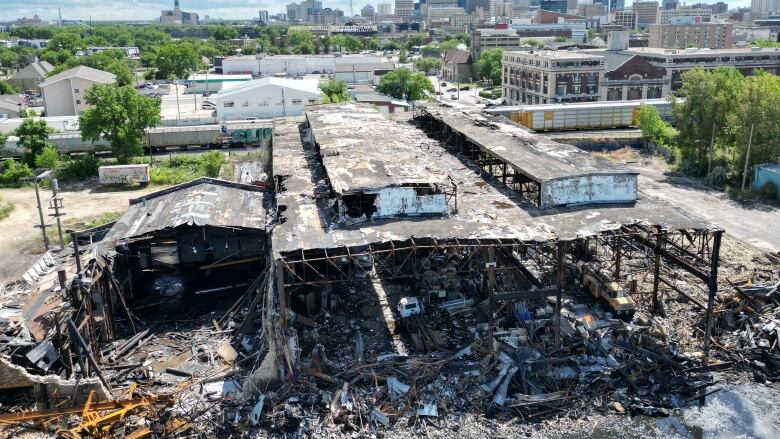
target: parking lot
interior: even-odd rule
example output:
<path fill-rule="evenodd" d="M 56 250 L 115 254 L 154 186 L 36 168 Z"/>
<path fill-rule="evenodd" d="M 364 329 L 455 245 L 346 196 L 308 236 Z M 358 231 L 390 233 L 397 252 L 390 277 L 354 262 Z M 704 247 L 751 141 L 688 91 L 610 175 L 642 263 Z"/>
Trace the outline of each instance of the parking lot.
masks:
<path fill-rule="evenodd" d="M 170 93 L 161 96 L 161 114 L 163 119 L 193 119 L 208 118 L 213 116 L 213 110 L 202 109 L 202 105 L 204 98 L 204 94 L 184 94 L 184 85 L 171 85 Z"/>

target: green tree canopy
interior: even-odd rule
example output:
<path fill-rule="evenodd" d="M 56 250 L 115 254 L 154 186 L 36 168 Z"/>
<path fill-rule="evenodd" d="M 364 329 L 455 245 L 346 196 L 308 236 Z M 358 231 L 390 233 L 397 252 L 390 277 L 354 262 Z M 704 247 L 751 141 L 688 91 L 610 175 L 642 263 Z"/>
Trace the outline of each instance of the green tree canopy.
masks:
<path fill-rule="evenodd" d="M 656 107 L 649 105 L 642 105 L 640 111 L 637 123 L 645 138 L 658 145 L 671 146 L 677 133 L 673 128 L 662 119 Z"/>
<path fill-rule="evenodd" d="M 234 28 L 221 25 L 216 26 L 210 26 L 211 35 L 214 39 L 218 41 L 222 41 L 232 39 L 238 37 L 238 31 Z"/>
<path fill-rule="evenodd" d="M 300 54 L 312 54 L 315 52 L 315 48 L 312 34 L 308 31 L 292 31 L 288 33 L 287 38 L 288 45 L 292 48 L 293 53 Z"/>
<path fill-rule="evenodd" d="M 35 167 L 35 159 L 44 149 L 48 145 L 47 141 L 50 130 L 44 119 L 37 120 L 30 118 L 25 118 L 19 127 L 15 131 L 15 135 L 19 137 L 18 143 L 23 149 L 23 159 L 24 163 L 31 167 Z"/>
<path fill-rule="evenodd" d="M 428 57 L 422 57 L 416 61 L 415 66 L 420 70 L 424 72 L 428 72 L 440 70 L 442 66 L 442 61 L 440 58 Z"/>
<path fill-rule="evenodd" d="M 446 40 L 439 44 L 438 48 L 442 51 L 444 51 L 457 48 L 457 47 L 459 43 L 457 40 L 453 39 L 448 39 L 450 40 Z"/>
<path fill-rule="evenodd" d="M 132 157 L 142 154 L 143 150 L 142 141 L 145 129 L 156 126 L 161 121 L 159 100 L 140 95 L 132 88 L 127 86 L 121 87 L 111 84 L 100 84 L 92 86 L 87 92 L 85 98 L 87 103 L 92 106 L 81 114 L 79 121 L 83 140 L 97 141 L 103 137 L 110 142 L 112 153 L 119 163 L 128 163 Z"/>
<path fill-rule="evenodd" d="M 502 62 L 503 50 L 498 48 L 483 51 L 480 55 L 479 59 L 474 63 L 474 70 L 478 78 L 482 80 L 489 80 L 495 85 L 500 85 L 502 77 Z"/>
<path fill-rule="evenodd" d="M 423 44 L 424 39 L 422 35 L 418 34 L 415 34 L 408 37 L 405 46 L 407 50 L 412 50 L 413 47 L 420 46 Z"/>
<path fill-rule="evenodd" d="M 200 61 L 197 53 L 194 47 L 187 42 L 165 43 L 157 49 L 153 59 L 153 64 L 157 71 L 156 76 L 159 78 L 184 78 L 191 72 L 200 68 Z"/>
<path fill-rule="evenodd" d="M 401 46 L 399 42 L 391 39 L 383 46 L 382 47 L 383 50 L 389 51 L 393 51 L 400 50 Z"/>
<path fill-rule="evenodd" d="M 334 103 L 347 101 L 351 100 L 348 90 L 346 81 L 333 79 L 319 85 L 325 96 L 324 101 Z"/>
<path fill-rule="evenodd" d="M 18 87 L 11 84 L 6 81 L 2 80 L 0 80 L 0 95 L 19 94 L 21 91 Z"/>
<path fill-rule="evenodd" d="M 378 89 L 382 93 L 384 93 L 398 99 L 411 100 L 420 100 L 425 98 L 428 94 L 432 94 L 435 91 L 433 83 L 424 75 L 420 73 L 412 73 L 408 68 L 401 68 L 393 71 L 382 76 Z"/>

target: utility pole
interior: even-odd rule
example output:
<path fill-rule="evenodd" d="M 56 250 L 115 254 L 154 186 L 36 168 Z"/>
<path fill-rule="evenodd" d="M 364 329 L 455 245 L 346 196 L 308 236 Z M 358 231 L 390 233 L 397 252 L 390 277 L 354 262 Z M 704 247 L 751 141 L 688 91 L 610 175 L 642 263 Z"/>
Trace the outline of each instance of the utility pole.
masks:
<path fill-rule="evenodd" d="M 709 150 L 708 159 L 708 164 L 707 175 L 709 175 L 711 171 L 712 156 L 714 151 L 714 143 L 716 127 L 713 123 L 713 125 Z"/>
<path fill-rule="evenodd" d="M 751 126 L 749 137 L 744 167 L 741 191 L 744 192 L 745 189 L 748 166 L 750 155 L 754 126 L 752 123 Z"/>
<path fill-rule="evenodd" d="M 48 226 L 45 222 L 43 214 L 39 192 L 39 177 L 35 177 L 33 178 L 38 210 L 39 214 L 40 224 L 35 226 L 36 228 L 40 228 L 42 233 L 43 240 L 46 251 L 49 251 L 50 246 L 46 230 Z"/>
<path fill-rule="evenodd" d="M 177 120 L 180 120 L 181 116 L 180 115 L 179 94 L 178 80 L 174 79 L 174 84 L 176 97 L 177 109 Z"/>
<path fill-rule="evenodd" d="M 49 215 L 56 219 L 58 235 L 60 242 L 60 246 L 61 250 L 65 250 L 65 245 L 63 236 L 60 217 L 64 215 L 64 213 L 59 212 L 62 207 L 62 198 L 57 196 L 58 192 L 58 183 L 57 179 L 52 179 L 51 183 L 52 185 L 52 196 L 50 200 L 50 206 L 49 208 L 54 210 L 54 213 Z"/>

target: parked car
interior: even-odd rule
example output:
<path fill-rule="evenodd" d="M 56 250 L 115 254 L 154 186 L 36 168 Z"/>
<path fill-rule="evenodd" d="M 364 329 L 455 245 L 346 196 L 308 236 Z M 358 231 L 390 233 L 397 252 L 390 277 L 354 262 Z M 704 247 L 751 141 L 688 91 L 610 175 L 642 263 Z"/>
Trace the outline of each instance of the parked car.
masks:
<path fill-rule="evenodd" d="M 457 92 L 458 90 L 457 88 L 453 87 L 448 89 L 447 88 L 447 92 Z"/>
<path fill-rule="evenodd" d="M 450 99 L 453 100 L 458 100 L 458 98 L 456 94 L 452 94 L 451 96 L 450 94 Z"/>
<path fill-rule="evenodd" d="M 447 85 L 447 82 L 441 82 L 440 85 L 444 87 L 448 86 Z"/>
<path fill-rule="evenodd" d="M 216 110 L 216 106 L 212 104 L 203 102 L 201 106 L 201 109 L 206 110 Z"/>
<path fill-rule="evenodd" d="M 459 89 L 462 91 L 466 91 L 470 90 L 470 87 L 468 86 L 464 86 Z"/>

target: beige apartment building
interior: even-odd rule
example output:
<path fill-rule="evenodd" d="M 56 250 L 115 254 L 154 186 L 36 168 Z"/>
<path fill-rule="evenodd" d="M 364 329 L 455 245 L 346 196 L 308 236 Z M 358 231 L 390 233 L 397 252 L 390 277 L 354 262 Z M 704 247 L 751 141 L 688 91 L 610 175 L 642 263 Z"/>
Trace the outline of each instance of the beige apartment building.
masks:
<path fill-rule="evenodd" d="M 650 26 L 649 33 L 649 47 L 655 48 L 678 49 L 683 49 L 688 47 L 707 48 L 711 49 L 730 48 L 734 45 L 732 40 L 733 26 L 731 23 L 693 23 L 691 24 L 660 24 Z"/>
<path fill-rule="evenodd" d="M 115 75 L 104 71 L 84 66 L 79 66 L 50 77 L 38 85 L 42 91 L 46 116 L 77 116 L 89 107 L 84 98 L 87 90 L 96 84 L 105 84 L 115 82 Z"/>

